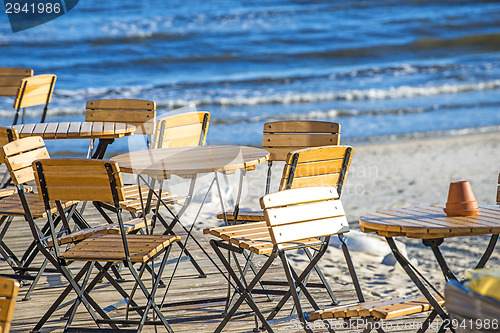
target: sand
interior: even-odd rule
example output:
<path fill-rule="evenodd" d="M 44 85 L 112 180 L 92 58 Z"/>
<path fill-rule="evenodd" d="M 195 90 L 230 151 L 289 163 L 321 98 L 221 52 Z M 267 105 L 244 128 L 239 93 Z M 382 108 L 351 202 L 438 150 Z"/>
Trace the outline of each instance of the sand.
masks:
<path fill-rule="evenodd" d="M 395 296 L 418 295 L 418 291 L 399 265 L 395 264 L 384 239 L 372 234 L 365 234 L 360 231 L 358 219 L 364 214 L 390 208 L 432 204 L 442 204 L 446 202 L 449 182 L 463 180 L 469 180 L 479 204 L 492 204 L 496 202 L 497 181 L 500 170 L 500 156 L 499 151 L 500 133 L 483 134 L 425 139 L 400 142 L 355 145 L 351 168 L 342 195 L 342 200 L 352 231 L 346 235 L 356 269 L 364 292 L 368 299 L 383 296 Z M 451 268 L 459 277 L 463 277 L 463 273 L 474 266 L 487 244 L 489 237 L 459 237 L 447 239 L 441 248 Z M 427 278 L 434 282 L 443 291 L 443 277 L 430 249 L 422 245 L 421 241 L 399 237 L 400 245 L 407 250 L 409 258 Z M 326 275 L 335 283 L 347 285 L 351 282 L 338 243 L 334 240 L 322 262 Z M 257 170 L 249 172 L 246 179 L 242 206 L 252 209 L 258 209 L 258 199 L 263 193 L 263 189 L 266 165 L 260 165 Z M 220 206 L 217 195 L 210 196 L 196 226 L 198 230 L 219 223 L 213 216 Z M 275 165 L 272 188 L 276 188 L 281 172 L 282 165 Z M 500 266 L 500 259 L 498 253 L 494 253 L 488 266 Z M 290 256 L 300 266 L 303 262 L 303 257 L 299 254 Z M 223 186 L 224 193 L 235 195 L 231 185 Z M 237 184 L 237 175 L 228 176 L 228 184 Z M 194 209 L 187 213 L 191 215 L 197 214 Z M 201 201 L 201 194 L 196 200 Z"/>

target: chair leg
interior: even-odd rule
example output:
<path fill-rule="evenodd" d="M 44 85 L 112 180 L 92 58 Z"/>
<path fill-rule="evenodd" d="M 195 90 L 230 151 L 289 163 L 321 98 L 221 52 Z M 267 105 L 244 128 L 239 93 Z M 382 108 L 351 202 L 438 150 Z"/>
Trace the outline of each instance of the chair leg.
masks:
<path fill-rule="evenodd" d="M 292 276 L 292 272 L 285 253 L 280 244 L 279 244 L 278 253 L 282 262 L 285 273 L 289 286 L 291 295 L 294 301 L 297 312 L 298 317 L 303 326 L 304 330 L 309 333 L 312 333 L 312 331 L 309 327 L 303 315 L 302 307 L 301 306 L 299 296 L 297 292 L 297 287 Z"/>
<path fill-rule="evenodd" d="M 314 257 L 309 263 L 300 275 L 301 276 L 296 276 L 295 282 L 303 291 L 308 298 L 309 299 L 310 294 L 302 283 L 310 270 L 314 267 L 327 250 L 327 244 L 324 244 L 318 251 L 318 252 Z M 287 301 L 292 295 L 292 290 L 289 289 L 283 296 L 279 303 L 275 308 L 269 315 L 266 320 L 272 320 L 278 313 Z M 312 307 L 317 307 L 314 302 L 310 304 L 314 306 Z M 293 274 L 293 269 L 292 272 Z"/>
<path fill-rule="evenodd" d="M 277 256 L 277 251 L 273 251 L 260 270 L 248 285 L 246 288 L 238 276 L 234 271 L 222 252 L 219 248 L 217 241 L 211 239 L 210 243 L 215 252 L 227 270 L 229 274 L 236 284 L 236 290 L 240 293 L 240 297 L 228 311 L 226 315 L 215 331 L 216 333 L 221 332 L 243 302 L 244 300 L 248 304 L 261 321 L 265 329 L 269 332 L 273 332 L 271 327 L 255 303 L 251 295 L 251 291 L 262 277 Z"/>
<path fill-rule="evenodd" d="M 45 258 L 35 278 L 31 284 L 28 291 L 27 292 L 23 298 L 23 301 L 29 300 L 31 298 L 31 294 L 34 290 L 38 282 L 42 275 L 45 271 L 45 269 L 48 263 L 48 260 Z"/>
<path fill-rule="evenodd" d="M 142 317 L 138 328 L 138 332 L 140 332 L 145 323 L 148 311 L 151 307 L 169 333 L 172 333 L 173 331 L 160 309 L 157 305 L 154 299 L 156 292 L 158 288 L 159 282 L 167 261 L 171 246 L 169 246 L 163 254 L 163 258 L 160 266 L 156 275 L 156 280 L 153 276 L 154 281 L 153 286 L 150 293 L 141 279 L 139 275 L 134 268 L 130 262 L 128 263 L 130 272 L 131 272 L 137 284 L 142 291 L 144 295 L 148 301 L 145 308 L 144 313 Z"/>
<path fill-rule="evenodd" d="M 339 233 L 338 237 L 342 244 L 342 248 L 345 260 L 349 270 L 353 284 L 355 288 L 359 303 L 360 302 L 364 302 L 364 298 L 360 285 L 359 280 L 355 271 L 354 265 L 347 246 L 344 235 Z"/>

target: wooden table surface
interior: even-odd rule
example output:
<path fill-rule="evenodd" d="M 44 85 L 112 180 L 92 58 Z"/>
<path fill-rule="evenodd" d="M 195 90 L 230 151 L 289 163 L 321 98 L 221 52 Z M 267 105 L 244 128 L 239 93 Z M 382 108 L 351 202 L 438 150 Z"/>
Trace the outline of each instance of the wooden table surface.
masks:
<path fill-rule="evenodd" d="M 219 172 L 231 172 L 240 169 L 250 170 L 260 163 L 267 161 L 269 154 L 266 150 L 258 148 L 241 146 L 224 146 L 206 146 L 184 147 L 164 148 L 134 152 L 119 155 L 112 158 L 112 160 L 118 162 L 121 170 L 128 173 L 145 174 L 158 178 L 169 178 L 170 175 L 188 176 L 202 173 Z"/>
<path fill-rule="evenodd" d="M 443 238 L 457 236 L 466 236 L 496 234 L 500 233 L 500 205 L 492 205 L 480 206 L 480 210 L 478 214 L 474 216 L 460 217 L 447 217 L 443 210 L 443 206 L 435 206 L 409 207 L 406 208 L 386 210 L 375 213 L 366 215 L 360 218 L 360 224 L 362 232 L 374 232 L 384 237 L 403 236 L 422 239 Z"/>
<path fill-rule="evenodd" d="M 21 138 L 32 136 L 41 136 L 44 140 L 49 139 L 112 139 L 130 135 L 136 130 L 135 126 L 129 124 L 110 122 L 51 122 L 49 123 L 25 124 L 12 126 L 18 131 Z"/>

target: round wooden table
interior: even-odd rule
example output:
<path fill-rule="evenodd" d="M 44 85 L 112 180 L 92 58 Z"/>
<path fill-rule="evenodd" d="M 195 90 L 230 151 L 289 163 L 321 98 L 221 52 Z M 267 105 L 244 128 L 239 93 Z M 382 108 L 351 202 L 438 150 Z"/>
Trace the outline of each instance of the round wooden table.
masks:
<path fill-rule="evenodd" d="M 126 153 L 116 156 L 111 159 L 119 164 L 120 168 L 123 172 L 139 174 L 145 174 L 155 178 L 168 178 L 172 175 L 185 176 L 191 176 L 203 173 L 220 172 L 231 173 L 239 169 L 249 170 L 254 169 L 256 165 L 267 161 L 269 154 L 266 150 L 254 147 L 221 145 L 215 145 L 213 146 L 179 147 L 169 148 L 164 148 Z"/>
<path fill-rule="evenodd" d="M 109 144 L 113 143 L 114 139 L 119 138 L 133 134 L 137 128 L 133 125 L 113 122 L 52 122 L 48 123 L 24 124 L 11 126 L 18 131 L 20 138 L 32 136 L 41 136 L 44 140 L 55 139 L 99 139 L 99 143 L 92 157 L 93 158 L 102 159 Z"/>
<path fill-rule="evenodd" d="M 491 235 L 490 242 L 475 268 L 483 268 L 493 252 L 500 234 L 500 205 L 490 205 L 486 206 L 480 206 L 479 214 L 471 216 L 456 216 L 450 217 L 445 214 L 442 206 L 430 206 L 410 207 L 380 211 L 360 217 L 360 227 L 363 232 L 373 232 L 385 237 L 396 259 L 414 283 L 434 308 L 432 315 L 439 314 L 443 320 L 449 319 L 443 308 L 439 305 L 434 296 L 440 293 L 410 261 L 403 254 L 398 248 L 393 238 L 399 236 L 421 239 L 424 245 L 431 248 L 436 260 L 440 267 L 446 280 L 457 280 L 455 275 L 448 266 L 439 247 L 447 237 Z M 433 296 L 429 288 L 434 290 Z"/>

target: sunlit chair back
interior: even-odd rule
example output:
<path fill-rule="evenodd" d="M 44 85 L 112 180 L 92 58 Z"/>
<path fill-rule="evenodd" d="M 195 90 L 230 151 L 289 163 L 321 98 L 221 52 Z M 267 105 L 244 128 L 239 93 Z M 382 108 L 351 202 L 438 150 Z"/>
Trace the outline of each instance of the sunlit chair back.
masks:
<path fill-rule="evenodd" d="M 21 80 L 13 107 L 17 110 L 14 118 L 13 125 L 17 124 L 19 116 L 20 110 L 23 109 L 22 118 L 22 123 L 24 123 L 24 119 L 25 113 L 24 109 L 28 107 L 44 105 L 40 122 L 45 122 L 48 106 L 51 100 L 56 80 L 56 75 L 50 74 L 44 74 L 42 75 L 37 75 L 21 79 Z"/>
<path fill-rule="evenodd" d="M 136 126 L 136 130 L 133 134 L 144 134 L 149 136 L 153 135 L 155 129 L 156 103 L 150 100 L 128 99 L 102 99 L 88 101 L 86 105 L 86 112 L 85 121 L 94 122 L 117 122 L 130 124 Z"/>
<path fill-rule="evenodd" d="M 4 67 L 0 67 L 0 96 L 16 97 L 19 89 L 20 83 L 22 79 L 28 77 L 33 76 L 33 70 L 26 68 Z"/>
<path fill-rule="evenodd" d="M 157 127 L 153 141 L 152 149 L 161 148 L 197 146 L 205 145 L 206 140 L 207 130 L 209 125 L 210 113 L 201 111 L 199 112 L 190 112 L 173 115 L 168 115 L 158 119 L 157 123 Z"/>

